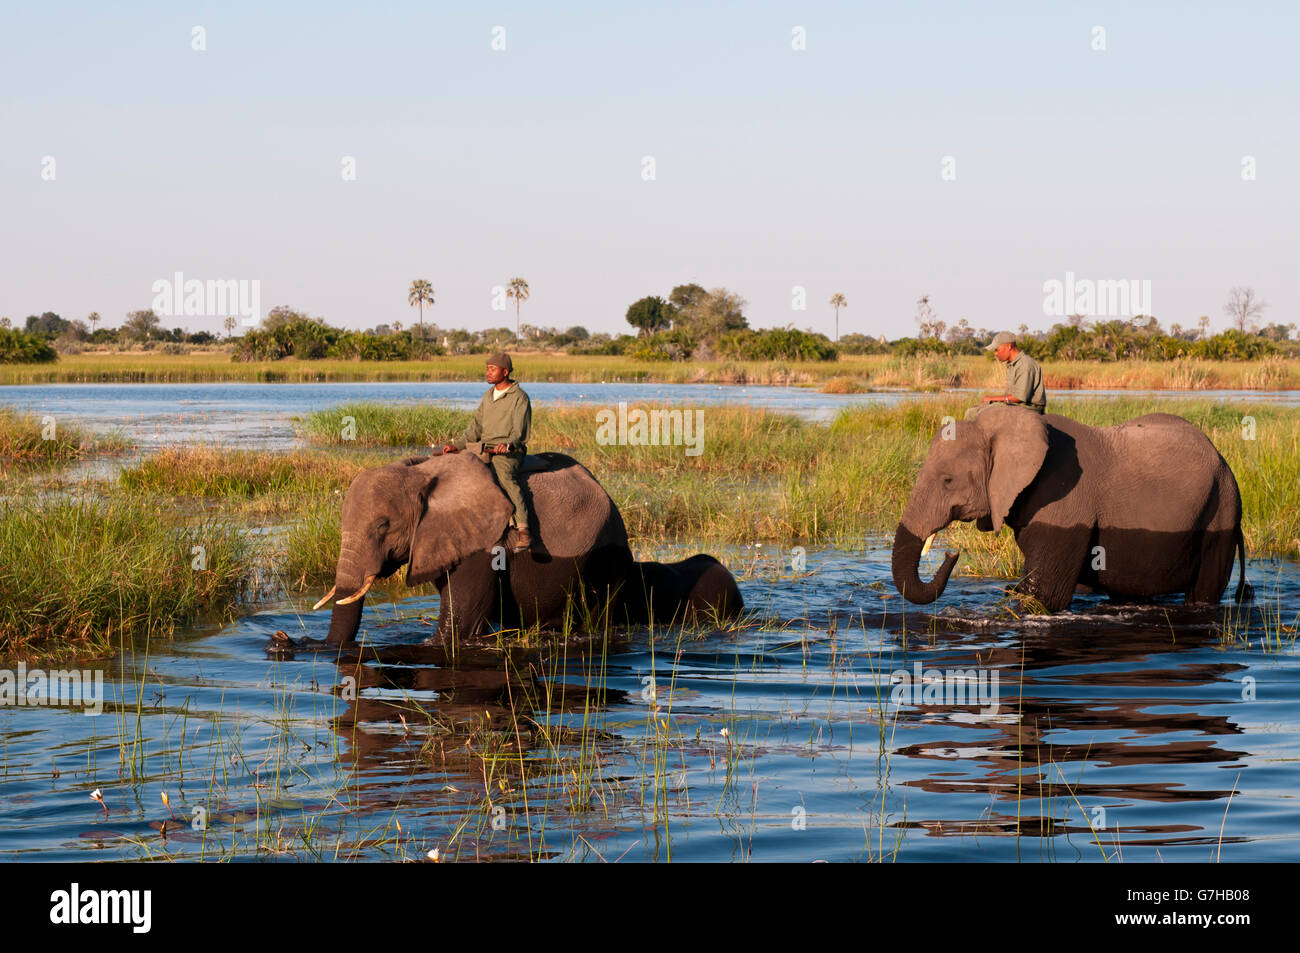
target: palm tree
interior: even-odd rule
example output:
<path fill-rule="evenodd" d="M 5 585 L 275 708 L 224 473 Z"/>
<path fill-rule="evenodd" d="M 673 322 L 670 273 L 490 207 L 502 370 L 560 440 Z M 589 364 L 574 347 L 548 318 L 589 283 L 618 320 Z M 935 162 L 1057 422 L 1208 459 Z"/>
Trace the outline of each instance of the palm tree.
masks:
<path fill-rule="evenodd" d="M 237 323 L 234 315 L 226 317 L 223 323 L 223 326 L 227 333 L 228 340 L 230 338 Z"/>
<path fill-rule="evenodd" d="M 514 299 L 516 303 L 516 336 L 517 340 L 520 334 L 519 313 L 520 304 L 525 300 L 529 300 L 530 294 L 528 282 L 522 278 L 516 277 L 509 280 L 506 294 L 508 298 Z"/>
<path fill-rule="evenodd" d="M 838 342 L 838 312 L 843 307 L 847 307 L 847 298 L 841 293 L 835 293 L 829 301 L 830 305 L 835 309 L 835 341 Z"/>
<path fill-rule="evenodd" d="M 419 306 L 420 312 L 420 340 L 424 338 L 422 315 L 424 305 L 427 303 L 432 306 L 435 302 L 434 297 L 435 293 L 428 280 L 423 279 L 413 280 L 408 296 L 408 304 L 412 306 Z"/>
<path fill-rule="evenodd" d="M 92 312 L 88 315 L 87 320 L 91 327 L 92 337 L 94 332 L 96 324 L 103 319 L 101 317 L 97 312 Z"/>

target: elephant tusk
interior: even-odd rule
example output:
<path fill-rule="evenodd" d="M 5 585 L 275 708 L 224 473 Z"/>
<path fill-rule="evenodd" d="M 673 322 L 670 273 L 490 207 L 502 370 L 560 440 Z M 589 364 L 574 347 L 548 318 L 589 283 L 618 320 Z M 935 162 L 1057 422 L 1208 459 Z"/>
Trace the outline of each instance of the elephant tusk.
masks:
<path fill-rule="evenodd" d="M 925 541 L 921 551 L 921 557 L 925 556 L 931 548 L 937 534 L 931 534 Z"/>
<path fill-rule="evenodd" d="M 372 574 L 367 577 L 363 586 L 359 591 L 348 597 L 338 600 L 337 605 L 347 605 L 357 601 L 363 597 L 370 589 L 376 577 Z"/>
<path fill-rule="evenodd" d="M 333 597 L 337 589 L 337 585 L 334 585 L 328 593 L 324 596 L 313 606 L 312 611 L 315 611 L 319 609 Z"/>

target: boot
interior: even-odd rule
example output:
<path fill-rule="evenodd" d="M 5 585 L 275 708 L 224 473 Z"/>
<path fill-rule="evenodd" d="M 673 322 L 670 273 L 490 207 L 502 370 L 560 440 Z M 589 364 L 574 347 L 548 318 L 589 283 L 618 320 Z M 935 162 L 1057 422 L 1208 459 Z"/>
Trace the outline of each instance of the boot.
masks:
<path fill-rule="evenodd" d="M 532 544 L 530 533 L 526 526 L 522 526 L 516 528 L 516 537 L 513 552 L 517 554 L 529 551 Z"/>

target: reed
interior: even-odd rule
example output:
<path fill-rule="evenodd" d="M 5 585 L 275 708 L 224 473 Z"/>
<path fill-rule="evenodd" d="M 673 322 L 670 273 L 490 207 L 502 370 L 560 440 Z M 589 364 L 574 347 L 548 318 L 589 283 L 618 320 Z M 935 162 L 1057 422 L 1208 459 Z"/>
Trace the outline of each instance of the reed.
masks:
<path fill-rule="evenodd" d="M 780 362 L 772 361 L 641 361 L 622 356 L 572 355 L 559 352 L 514 352 L 521 380 L 576 383 L 633 382 L 744 384 L 820 386 L 836 378 L 852 378 L 876 387 L 931 390 L 957 386 L 996 387 L 1002 373 L 989 355 L 896 357 L 892 355 L 842 355 L 835 361 Z M 89 352 L 62 355 L 56 364 L 0 364 L 0 384 L 116 382 L 243 382 L 482 381 L 484 354 L 451 355 L 416 361 L 288 360 L 248 363 L 234 362 L 222 351 L 197 351 L 184 356 L 149 352 Z M 1042 361 L 1048 389 L 1291 389 L 1300 387 L 1300 360 L 1280 357 L 1259 361 L 1186 360 L 1177 362 L 1129 359 L 1114 361 Z"/>
<path fill-rule="evenodd" d="M 230 524 L 209 517 L 184 527 L 161 521 L 150 506 L 124 499 L 11 500 L 0 512 L 0 657 L 106 653 L 118 647 L 120 637 L 169 637 L 177 625 L 200 616 L 230 617 L 234 612 L 246 581 L 252 574 L 252 548 L 244 532 Z"/>
<path fill-rule="evenodd" d="M 48 463 L 67 462 L 82 458 L 93 453 L 116 453 L 128 449 L 128 441 L 118 433 L 93 436 L 81 428 L 54 417 L 46 420 L 31 413 L 0 405 L 0 467 L 7 463 Z"/>

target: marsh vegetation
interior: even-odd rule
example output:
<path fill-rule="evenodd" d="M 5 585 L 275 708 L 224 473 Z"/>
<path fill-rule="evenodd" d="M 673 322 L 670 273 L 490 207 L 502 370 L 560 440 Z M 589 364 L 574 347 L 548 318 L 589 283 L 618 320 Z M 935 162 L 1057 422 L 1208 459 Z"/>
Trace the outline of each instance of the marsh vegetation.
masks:
<path fill-rule="evenodd" d="M 111 649 L 120 635 L 164 632 L 191 619 L 252 611 L 259 595 L 317 593 L 331 577 L 338 550 L 341 496 L 358 470 L 422 452 L 463 428 L 469 413 L 432 405 L 396 406 L 362 403 L 311 413 L 299 422 L 305 446 L 284 454 L 180 444 L 129 463 L 109 478 L 58 479 L 58 469 L 25 470 L 9 481 L 0 526 L 5 571 L 0 576 L 0 654 Z M 912 399 L 894 407 L 852 406 L 824 425 L 759 408 L 710 406 L 703 416 L 703 453 L 691 457 L 679 446 L 622 446 L 597 443 L 594 409 L 577 406 L 540 407 L 534 416 L 534 449 L 556 450 L 575 457 L 595 474 L 620 506 L 635 551 L 699 543 L 788 553 L 797 545 L 861 551 L 870 535 L 892 533 L 932 437 L 946 416 L 960 418 L 970 398 L 946 395 Z M 1251 554 L 1300 557 L 1300 415 L 1283 407 L 1207 401 L 1124 397 L 1070 400 L 1054 406 L 1089 424 L 1108 426 L 1155 410 L 1180 414 L 1206 431 L 1231 466 L 1242 489 L 1246 541 Z M 959 574 L 1012 579 L 1020 572 L 1019 552 L 1008 528 L 995 536 L 955 523 L 943 543 L 964 552 Z M 37 418 L 0 415 L 5 444 L 23 456 L 76 461 L 95 441 L 65 432 L 62 444 L 41 440 Z M 411 595 L 397 574 L 380 590 L 395 600 Z"/>

